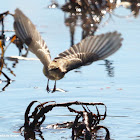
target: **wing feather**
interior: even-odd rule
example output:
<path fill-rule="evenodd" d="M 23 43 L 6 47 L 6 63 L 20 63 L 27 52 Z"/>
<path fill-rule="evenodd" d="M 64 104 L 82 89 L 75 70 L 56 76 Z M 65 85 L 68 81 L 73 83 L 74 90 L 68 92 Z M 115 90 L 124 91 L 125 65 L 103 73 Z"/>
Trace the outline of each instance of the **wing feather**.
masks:
<path fill-rule="evenodd" d="M 31 51 L 35 54 L 46 67 L 50 64 L 51 60 L 50 53 L 48 47 L 47 47 L 45 42 L 42 38 L 40 34 L 37 30 L 35 26 L 28 17 L 27 17 L 23 14 L 21 10 L 17 9 L 15 11 L 14 17 L 15 23 L 14 21 L 14 26 L 16 34 L 20 40 L 28 46 L 30 50 Z"/>
<path fill-rule="evenodd" d="M 116 32 L 111 33 L 110 31 L 109 33 L 93 36 L 86 37 L 86 38 L 81 41 L 81 42 L 71 47 L 67 50 L 62 53 L 59 54 L 58 57 L 54 58 L 57 59 L 58 61 L 58 58 L 61 62 L 65 62 L 63 64 L 63 69 L 66 73 L 67 72 L 73 69 L 78 68 L 81 66 L 88 65 L 95 61 L 104 59 L 109 56 L 116 52 L 121 46 L 122 45 L 121 43 L 122 39 L 120 34 Z"/>

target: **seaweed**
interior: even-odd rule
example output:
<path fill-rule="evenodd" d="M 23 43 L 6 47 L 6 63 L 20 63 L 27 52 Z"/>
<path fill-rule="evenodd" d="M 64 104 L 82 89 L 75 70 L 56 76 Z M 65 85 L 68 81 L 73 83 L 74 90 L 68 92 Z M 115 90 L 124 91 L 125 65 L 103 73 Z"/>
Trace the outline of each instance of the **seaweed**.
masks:
<path fill-rule="evenodd" d="M 20 130 L 22 133 L 24 127 L 24 137 L 27 138 L 35 136 L 35 131 L 39 132 L 41 131 L 40 128 L 43 122 L 44 122 L 46 118 L 46 114 L 51 111 L 56 107 L 66 107 L 71 113 L 75 113 L 76 115 L 74 121 L 70 122 L 66 122 L 61 124 L 60 123 L 51 125 L 56 127 L 54 128 L 60 128 L 58 127 L 65 128 L 71 128 L 72 130 L 72 140 L 82 139 L 85 140 L 91 140 L 91 139 L 96 137 L 97 131 L 102 128 L 103 129 L 107 132 L 106 133 L 105 140 L 110 139 L 110 135 L 109 131 L 106 127 L 98 125 L 100 122 L 100 121 L 105 119 L 106 117 L 107 107 L 102 103 L 95 103 L 81 102 L 77 101 L 64 103 L 56 103 L 50 104 L 50 103 L 55 101 L 50 101 L 42 103 L 40 103 L 35 107 L 33 112 L 29 116 L 31 108 L 32 107 L 34 103 L 39 102 L 37 101 L 32 101 L 28 106 L 25 112 L 25 119 L 24 126 L 21 127 Z M 82 111 L 78 111 L 74 109 L 71 106 L 73 105 L 78 105 L 82 106 L 83 110 Z M 100 114 L 98 107 L 99 106 L 104 106 L 104 113 L 102 114 Z M 96 113 L 93 113 L 89 108 L 89 106 L 95 107 L 96 111 Z M 32 134 L 31 136 L 29 135 Z"/>

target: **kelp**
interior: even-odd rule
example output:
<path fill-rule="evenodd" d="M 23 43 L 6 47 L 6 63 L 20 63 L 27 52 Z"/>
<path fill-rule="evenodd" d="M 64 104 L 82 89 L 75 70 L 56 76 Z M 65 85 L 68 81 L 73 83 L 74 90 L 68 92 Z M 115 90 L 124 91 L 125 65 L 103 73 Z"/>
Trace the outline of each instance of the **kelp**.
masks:
<path fill-rule="evenodd" d="M 52 101 L 41 103 L 35 107 L 32 113 L 30 113 L 31 107 L 32 107 L 34 103 L 39 102 L 37 101 L 32 101 L 28 106 L 25 112 L 25 116 L 24 117 L 25 119 L 24 126 L 22 126 L 20 130 L 23 130 L 24 127 L 24 136 L 26 140 L 27 136 L 29 139 L 30 135 L 31 134 L 32 134 L 31 137 L 33 137 L 33 135 L 35 139 L 35 131 L 39 132 L 42 124 L 45 121 L 47 113 L 53 110 L 53 108 L 60 107 L 65 107 L 67 108 L 69 112 L 77 114 L 76 115 L 74 121 L 62 123 L 61 124 L 59 123 L 51 125 L 51 127 L 57 128 L 61 127 L 62 128 L 71 128 L 72 130 L 72 139 L 74 140 L 81 139 L 85 140 L 89 139 L 90 140 L 96 137 L 97 133 L 98 130 L 102 128 L 103 129 L 107 132 L 106 133 L 105 140 L 110 139 L 110 135 L 109 131 L 106 127 L 98 125 L 100 122 L 100 121 L 105 119 L 106 117 L 107 107 L 102 103 L 97 103 L 79 102 L 78 101 L 63 103 L 54 103 L 56 102 Z M 78 105 L 82 107 L 83 109 L 84 110 L 78 111 L 70 107 L 74 105 L 76 106 Z M 104 113 L 102 114 L 100 114 L 98 107 L 99 106 L 104 106 Z M 96 111 L 96 113 L 94 113 L 88 108 L 90 107 L 88 106 L 95 107 Z M 53 104 L 50 103 L 54 102 Z"/>

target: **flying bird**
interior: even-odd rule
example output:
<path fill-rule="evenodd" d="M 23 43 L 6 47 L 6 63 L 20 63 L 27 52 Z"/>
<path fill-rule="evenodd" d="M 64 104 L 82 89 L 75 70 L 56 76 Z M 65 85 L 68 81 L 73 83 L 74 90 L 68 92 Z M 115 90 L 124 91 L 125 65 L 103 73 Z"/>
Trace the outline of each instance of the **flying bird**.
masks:
<path fill-rule="evenodd" d="M 43 72 L 44 74 L 48 79 L 46 90 L 50 93 L 49 84 L 49 80 L 54 80 L 55 82 L 52 92 L 56 92 L 56 81 L 62 79 L 65 75 L 68 72 L 74 69 L 78 68 L 82 66 L 88 65 L 95 61 L 104 59 L 116 52 L 121 46 L 121 40 L 122 42 L 121 34 L 117 33 L 116 31 L 114 32 L 109 32 L 104 34 L 92 36 L 89 36 L 84 39 L 79 43 L 73 46 L 61 53 L 55 58 L 51 60 L 50 52 L 45 42 L 42 38 L 40 34 L 37 30 L 35 26 L 31 21 L 20 9 L 16 9 L 15 11 L 14 18 L 14 26 L 16 34 L 20 40 L 28 46 L 30 51 L 36 55 L 40 60 L 44 66 L 43 68 Z"/>

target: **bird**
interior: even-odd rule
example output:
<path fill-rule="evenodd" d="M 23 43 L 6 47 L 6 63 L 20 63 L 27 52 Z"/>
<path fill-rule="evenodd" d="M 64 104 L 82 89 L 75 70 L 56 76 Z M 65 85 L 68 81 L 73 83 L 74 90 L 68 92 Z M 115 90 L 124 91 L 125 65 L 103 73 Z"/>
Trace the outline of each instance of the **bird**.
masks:
<path fill-rule="evenodd" d="M 51 57 L 50 52 L 45 42 L 42 38 L 40 34 L 37 30 L 35 26 L 32 22 L 19 8 L 15 9 L 14 20 L 14 25 L 15 32 L 18 38 L 24 43 L 28 46 L 29 50 L 33 53 L 39 58 L 43 65 L 43 71 L 44 75 L 48 78 L 46 90 L 48 91 L 46 92 L 50 92 L 49 85 L 49 80 L 54 80 L 54 86 L 52 90 L 52 92 L 56 92 L 56 81 L 62 79 L 65 75 L 65 74 L 74 69 L 76 69 L 82 66 L 90 65 L 93 62 L 100 60 L 102 60 L 108 57 L 114 53 L 122 46 L 122 42 L 123 38 L 122 39 L 121 34 L 116 31 L 112 32 L 108 32 L 103 34 L 91 36 L 87 36 L 86 38 L 82 40 L 78 43 L 72 46 L 68 49 L 61 53 L 56 57 L 52 60 Z"/>

